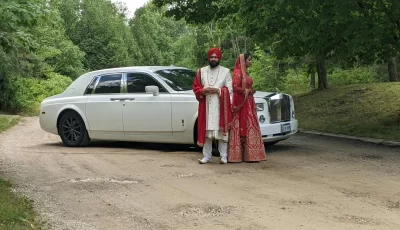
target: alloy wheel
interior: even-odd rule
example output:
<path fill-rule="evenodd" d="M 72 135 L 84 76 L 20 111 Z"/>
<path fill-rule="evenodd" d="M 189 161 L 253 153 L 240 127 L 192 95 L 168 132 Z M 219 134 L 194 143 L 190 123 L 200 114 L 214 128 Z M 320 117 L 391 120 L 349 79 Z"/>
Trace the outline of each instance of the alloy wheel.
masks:
<path fill-rule="evenodd" d="M 79 122 L 76 118 L 72 117 L 66 118 L 62 126 L 62 133 L 67 141 L 72 142 L 76 142 L 79 138 L 81 135 L 81 126 Z"/>

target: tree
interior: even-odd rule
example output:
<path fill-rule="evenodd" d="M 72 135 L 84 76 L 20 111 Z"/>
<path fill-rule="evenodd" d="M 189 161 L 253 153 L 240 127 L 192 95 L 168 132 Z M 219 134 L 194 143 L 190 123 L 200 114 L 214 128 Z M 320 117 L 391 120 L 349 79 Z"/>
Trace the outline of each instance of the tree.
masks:
<path fill-rule="evenodd" d="M 86 54 L 84 62 L 86 69 L 93 70 L 98 69 L 133 65 L 139 63 L 142 58 L 135 40 L 126 24 L 127 20 L 124 12 L 124 8 L 119 7 L 107 0 L 67 0 L 60 3 L 60 8 L 63 12 L 62 17 L 66 25 L 66 30 L 73 43 L 79 46 L 82 51 Z"/>

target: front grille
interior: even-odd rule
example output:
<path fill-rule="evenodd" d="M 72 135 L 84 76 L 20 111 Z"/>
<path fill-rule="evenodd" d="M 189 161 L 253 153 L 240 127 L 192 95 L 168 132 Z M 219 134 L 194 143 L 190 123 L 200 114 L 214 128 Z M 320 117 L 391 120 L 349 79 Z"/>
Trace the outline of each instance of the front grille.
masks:
<path fill-rule="evenodd" d="M 288 95 L 282 94 L 272 97 L 267 97 L 265 98 L 267 101 L 269 109 L 270 117 L 270 123 L 273 123 L 290 121 L 291 117 L 290 106 L 290 99 Z"/>

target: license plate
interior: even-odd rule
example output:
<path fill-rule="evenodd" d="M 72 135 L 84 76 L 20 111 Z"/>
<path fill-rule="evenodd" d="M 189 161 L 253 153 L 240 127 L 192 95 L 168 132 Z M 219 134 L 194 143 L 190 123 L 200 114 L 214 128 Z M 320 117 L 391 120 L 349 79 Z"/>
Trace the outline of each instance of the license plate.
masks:
<path fill-rule="evenodd" d="M 291 124 L 289 123 L 287 124 L 282 124 L 281 127 L 281 131 L 282 133 L 291 132 Z"/>

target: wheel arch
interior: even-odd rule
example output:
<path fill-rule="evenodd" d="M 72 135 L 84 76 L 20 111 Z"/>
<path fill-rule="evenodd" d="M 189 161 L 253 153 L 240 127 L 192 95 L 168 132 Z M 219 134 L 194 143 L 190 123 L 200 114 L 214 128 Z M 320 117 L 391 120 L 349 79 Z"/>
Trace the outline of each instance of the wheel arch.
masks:
<path fill-rule="evenodd" d="M 76 106 L 70 106 L 68 107 L 64 107 L 61 109 L 60 110 L 57 117 L 57 121 L 56 125 L 57 129 L 57 132 L 59 132 L 58 127 L 59 127 L 59 123 L 61 119 L 62 116 L 66 113 L 71 111 L 77 113 L 82 119 L 83 120 L 87 131 L 89 131 L 89 126 L 85 116 L 83 116 L 84 112 Z"/>

